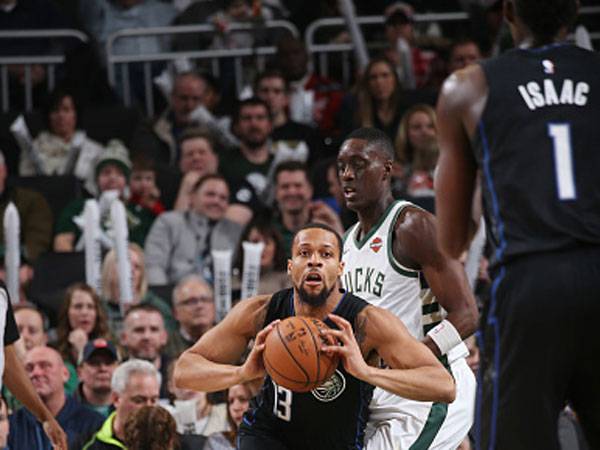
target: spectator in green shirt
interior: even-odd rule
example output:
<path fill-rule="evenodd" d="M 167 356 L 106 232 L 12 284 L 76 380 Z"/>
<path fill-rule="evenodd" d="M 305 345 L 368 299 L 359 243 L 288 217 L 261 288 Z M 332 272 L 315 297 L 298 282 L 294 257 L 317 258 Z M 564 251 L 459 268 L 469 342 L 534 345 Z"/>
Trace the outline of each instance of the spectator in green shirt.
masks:
<path fill-rule="evenodd" d="M 127 183 L 131 170 L 131 164 L 127 150 L 119 140 L 112 140 L 96 162 L 95 167 L 95 177 L 99 194 L 100 218 L 102 230 L 110 229 L 110 191 L 116 191 L 119 198 L 125 202 L 129 235 L 129 240 L 143 246 L 147 234 L 155 217 L 154 213 L 141 205 L 128 203 L 125 197 Z M 69 252 L 75 250 L 82 234 L 83 220 L 82 215 L 86 199 L 77 199 L 67 205 L 60 214 L 57 222 L 54 240 L 54 252 Z"/>

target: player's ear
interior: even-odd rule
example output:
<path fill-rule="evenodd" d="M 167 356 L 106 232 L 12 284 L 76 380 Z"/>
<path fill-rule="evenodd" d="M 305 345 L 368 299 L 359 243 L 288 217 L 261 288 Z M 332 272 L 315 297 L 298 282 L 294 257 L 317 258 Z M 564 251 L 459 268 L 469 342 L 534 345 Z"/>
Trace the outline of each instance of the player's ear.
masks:
<path fill-rule="evenodd" d="M 287 262 L 287 274 L 290 275 L 291 275 L 292 264 L 292 260 L 290 259 L 288 259 Z"/>
<path fill-rule="evenodd" d="M 338 264 L 338 277 L 341 277 L 343 274 L 343 270 L 345 266 L 345 264 L 341 259 Z"/>
<path fill-rule="evenodd" d="M 384 174 L 383 178 L 384 180 L 391 179 L 393 166 L 393 161 L 390 159 L 389 159 L 384 162 Z"/>

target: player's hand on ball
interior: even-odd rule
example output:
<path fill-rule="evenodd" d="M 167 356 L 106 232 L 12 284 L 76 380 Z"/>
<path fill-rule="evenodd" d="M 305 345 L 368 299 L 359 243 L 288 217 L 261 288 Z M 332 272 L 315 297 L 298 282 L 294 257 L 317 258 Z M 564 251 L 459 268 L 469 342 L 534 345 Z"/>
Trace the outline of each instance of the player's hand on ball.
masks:
<path fill-rule="evenodd" d="M 256 335 L 253 347 L 244 364 L 242 365 L 240 374 L 244 382 L 258 379 L 264 377 L 265 371 L 262 355 L 265 347 L 265 340 L 268 335 L 280 320 L 275 320 L 265 327 Z"/>
<path fill-rule="evenodd" d="M 367 376 L 369 368 L 364 359 L 358 343 L 353 332 L 352 326 L 348 321 L 341 317 L 334 314 L 329 314 L 329 318 L 339 327 L 339 330 L 329 328 L 322 331 L 322 333 L 331 336 L 339 342 L 339 345 L 324 345 L 321 347 L 322 351 L 332 354 L 337 354 L 340 358 L 343 364 L 345 370 L 356 378 L 364 380 Z"/>

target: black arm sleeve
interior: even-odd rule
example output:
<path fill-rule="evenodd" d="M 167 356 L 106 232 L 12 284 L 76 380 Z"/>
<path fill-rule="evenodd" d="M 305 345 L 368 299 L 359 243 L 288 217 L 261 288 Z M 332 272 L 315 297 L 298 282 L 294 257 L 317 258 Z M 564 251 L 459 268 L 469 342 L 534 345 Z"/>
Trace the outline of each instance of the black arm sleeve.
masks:
<path fill-rule="evenodd" d="M 0 281 L 0 295 L 5 294 L 8 301 L 8 309 L 7 309 L 5 326 L 4 335 L 4 346 L 10 345 L 19 339 L 19 334 L 16 323 L 10 299 L 8 292 L 4 283 Z"/>

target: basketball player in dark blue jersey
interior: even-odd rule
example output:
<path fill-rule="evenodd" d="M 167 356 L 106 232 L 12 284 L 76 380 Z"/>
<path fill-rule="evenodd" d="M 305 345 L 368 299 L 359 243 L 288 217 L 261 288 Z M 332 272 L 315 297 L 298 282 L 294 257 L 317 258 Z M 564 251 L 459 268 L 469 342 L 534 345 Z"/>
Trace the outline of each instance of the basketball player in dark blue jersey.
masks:
<path fill-rule="evenodd" d="M 175 382 L 179 387 L 207 392 L 221 390 L 242 382 L 264 379 L 263 386 L 250 411 L 246 414 L 238 435 L 238 448 L 245 450 L 322 449 L 362 449 L 370 396 L 374 385 L 404 397 L 427 401 L 453 402 L 456 389 L 451 376 L 425 345 L 412 338 L 400 320 L 390 313 L 341 290 L 340 279 L 343 268 L 341 260 L 341 239 L 334 230 L 324 225 L 309 224 L 297 232 L 292 243 L 292 257 L 288 262 L 288 271 L 294 287 L 268 296 L 260 296 L 244 300 L 237 304 L 221 322 L 201 337 L 197 343 L 180 357 L 175 368 Z M 262 358 L 266 337 L 278 320 L 292 315 L 316 317 L 325 321 L 331 328 L 325 332 L 334 337 L 340 345 L 322 347 L 324 351 L 338 354 L 341 362 L 333 377 L 322 386 L 308 393 L 296 393 L 274 383 L 265 373 Z M 390 368 L 384 369 L 368 365 L 366 361 L 379 355 Z M 253 338 L 254 344 L 249 356 L 241 366 L 235 365 Z"/>
<path fill-rule="evenodd" d="M 600 55 L 562 42 L 577 14 L 578 0 L 505 0 L 504 13 L 517 47 L 498 57 L 454 73 L 444 84 L 437 107 L 441 154 L 436 179 L 436 209 L 439 219 L 438 236 L 442 249 L 457 258 L 468 243 L 470 216 L 477 169 L 482 170 L 482 193 L 489 239 L 493 247 L 491 300 L 482 330 L 485 342 L 482 367 L 483 391 L 478 404 L 477 437 L 479 449 L 558 449 L 557 418 L 567 401 L 576 412 L 592 448 L 600 448 L 600 382 L 598 357 L 600 342 L 596 329 L 600 310 L 600 150 Z"/>

